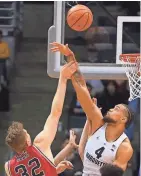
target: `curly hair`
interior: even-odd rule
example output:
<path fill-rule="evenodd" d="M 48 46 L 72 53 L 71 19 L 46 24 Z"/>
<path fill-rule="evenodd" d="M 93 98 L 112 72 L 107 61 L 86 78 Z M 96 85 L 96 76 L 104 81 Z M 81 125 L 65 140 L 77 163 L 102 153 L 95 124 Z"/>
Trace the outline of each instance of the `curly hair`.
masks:
<path fill-rule="evenodd" d="M 17 152 L 22 152 L 24 150 L 26 143 L 26 137 L 25 132 L 23 126 L 23 124 L 19 122 L 12 122 L 11 126 L 8 128 L 7 135 L 5 139 L 6 144 L 12 149 Z"/>
<path fill-rule="evenodd" d="M 109 164 L 105 164 L 100 170 L 101 176 L 123 176 L 124 171 L 119 167 L 115 165 Z"/>

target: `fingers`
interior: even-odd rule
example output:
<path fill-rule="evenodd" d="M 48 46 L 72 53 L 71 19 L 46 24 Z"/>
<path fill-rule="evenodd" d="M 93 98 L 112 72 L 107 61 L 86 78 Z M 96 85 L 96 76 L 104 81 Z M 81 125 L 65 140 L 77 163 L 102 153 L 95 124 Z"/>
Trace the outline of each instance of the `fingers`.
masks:
<path fill-rule="evenodd" d="M 76 139 L 76 135 L 73 135 L 74 139 L 75 142 Z"/>
<path fill-rule="evenodd" d="M 69 161 L 64 161 L 63 164 L 65 164 L 68 170 L 69 169 L 73 169 L 74 168 L 73 164 Z"/>
<path fill-rule="evenodd" d="M 68 161 L 67 163 L 68 169 L 73 169 L 74 167 L 72 163 Z"/>
<path fill-rule="evenodd" d="M 53 46 L 53 48 L 49 49 L 53 52 L 58 52 L 59 51 L 59 47 L 64 46 L 62 44 L 55 42 L 49 44 Z"/>
<path fill-rule="evenodd" d="M 58 52 L 58 51 L 62 53 L 60 54 L 62 54 L 68 57 L 68 56 L 72 54 L 73 53 L 69 48 L 67 43 L 66 45 L 55 42 L 49 44 L 53 46 L 52 47 L 50 50 L 53 52 Z"/>
<path fill-rule="evenodd" d="M 53 42 L 51 43 L 50 44 L 50 45 L 55 46 L 65 46 L 62 44 L 57 42 Z M 64 45 L 68 47 L 68 44 Z"/>
<path fill-rule="evenodd" d="M 57 42 L 52 42 L 54 43 L 50 43 L 50 45 L 56 46 L 63 45 Z"/>
<path fill-rule="evenodd" d="M 73 74 L 77 69 L 77 67 L 78 67 L 76 62 L 73 61 L 69 63 L 64 65 L 61 70 L 61 75 L 64 77 L 68 79 L 70 79 Z"/>
<path fill-rule="evenodd" d="M 70 136 L 73 136 L 74 134 L 74 130 L 70 130 Z"/>
<path fill-rule="evenodd" d="M 97 105 L 97 99 L 96 98 L 92 98 L 93 103 L 96 105 Z"/>
<path fill-rule="evenodd" d="M 70 130 L 70 140 L 75 143 L 76 137 L 74 130 Z"/>
<path fill-rule="evenodd" d="M 55 52 L 59 51 L 59 48 L 58 47 L 56 47 L 49 49 L 53 52 Z"/>
<path fill-rule="evenodd" d="M 72 147 L 76 149 L 80 146 L 76 144 L 76 137 L 78 136 L 76 136 L 74 131 L 72 130 L 70 130 L 70 139 L 69 144 L 70 142 L 71 146 L 74 146 Z"/>
<path fill-rule="evenodd" d="M 68 67 L 72 67 L 70 66 L 76 62 L 72 61 L 68 63 L 63 66 L 63 70 L 64 69 Z"/>
<path fill-rule="evenodd" d="M 97 99 L 96 98 L 92 98 L 93 103 L 96 105 L 97 105 Z M 102 107 L 98 108 L 101 110 L 102 110 Z"/>
<path fill-rule="evenodd" d="M 69 67 L 69 70 L 72 75 L 77 69 L 78 67 L 78 64 L 76 62 L 72 61 L 70 63 L 66 64 L 66 67 Z"/>

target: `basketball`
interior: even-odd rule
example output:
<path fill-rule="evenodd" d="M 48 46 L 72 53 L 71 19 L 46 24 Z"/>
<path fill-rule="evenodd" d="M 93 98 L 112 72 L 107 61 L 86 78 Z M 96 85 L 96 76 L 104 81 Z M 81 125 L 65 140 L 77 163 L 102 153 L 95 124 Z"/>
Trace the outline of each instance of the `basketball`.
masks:
<path fill-rule="evenodd" d="M 77 5 L 73 7 L 68 11 L 67 18 L 67 22 L 70 28 L 76 31 L 84 31 L 90 27 L 93 21 L 93 15 L 90 9 L 87 7 L 83 5 Z"/>

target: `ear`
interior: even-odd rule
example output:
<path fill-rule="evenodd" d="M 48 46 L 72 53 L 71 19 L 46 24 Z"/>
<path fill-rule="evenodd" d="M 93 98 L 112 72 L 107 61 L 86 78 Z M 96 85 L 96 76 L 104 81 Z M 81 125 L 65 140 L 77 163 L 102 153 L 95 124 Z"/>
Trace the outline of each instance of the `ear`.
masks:
<path fill-rule="evenodd" d="M 26 140 L 26 144 L 29 146 L 31 146 L 32 145 L 31 140 L 29 135 L 29 137 L 27 136 Z"/>
<path fill-rule="evenodd" d="M 123 116 L 121 120 L 122 120 L 123 123 L 126 123 L 128 119 L 127 118 L 126 116 Z"/>

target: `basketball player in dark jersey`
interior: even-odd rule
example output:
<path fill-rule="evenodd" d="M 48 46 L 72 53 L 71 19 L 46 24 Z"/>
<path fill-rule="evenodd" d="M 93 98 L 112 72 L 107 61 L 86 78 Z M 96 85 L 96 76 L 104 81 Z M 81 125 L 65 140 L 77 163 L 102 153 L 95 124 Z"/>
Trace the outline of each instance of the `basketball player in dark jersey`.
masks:
<path fill-rule="evenodd" d="M 51 150 L 51 145 L 55 137 L 59 120 L 62 113 L 63 103 L 64 105 L 64 99 L 66 91 L 67 80 L 71 78 L 72 74 L 76 71 L 78 65 L 74 62 L 70 62 L 70 63 L 65 65 L 62 69 L 60 75 L 58 86 L 55 96 L 52 103 L 51 112 L 47 119 L 47 120 L 42 131 L 38 134 L 34 140 L 33 144 L 32 144 L 30 136 L 21 123 L 17 122 L 13 122 L 11 126 L 9 127 L 6 138 L 6 143 L 16 154 L 11 160 L 5 163 L 5 169 L 7 176 L 55 176 L 69 167 L 73 167 L 68 163 L 66 165 L 63 163 L 57 166 L 55 164 Z"/>
<path fill-rule="evenodd" d="M 103 140 L 104 140 L 106 145 L 110 146 L 110 142 L 116 142 L 116 140 L 119 139 L 118 148 L 115 149 L 116 146 L 114 144 L 114 149 L 110 148 L 115 151 L 116 150 L 117 152 L 110 158 L 108 158 L 110 163 L 112 162 L 113 165 L 115 165 L 125 171 L 127 166 L 128 162 L 132 156 L 133 152 L 133 150 L 129 140 L 125 135 L 124 132 L 125 128 L 131 123 L 133 117 L 131 112 L 126 105 L 122 104 L 120 104 L 109 110 L 105 117 L 104 118 L 100 110 L 93 102 L 90 96 L 88 89 L 87 89 L 85 80 L 79 69 L 73 74 L 73 75 L 71 79 L 77 95 L 77 98 L 86 114 L 88 120 L 90 124 L 91 132 L 90 137 L 91 135 L 91 141 L 89 142 L 89 146 L 87 146 L 87 149 L 90 150 L 90 153 L 86 153 L 85 157 L 84 169 L 86 170 L 86 174 L 83 175 L 100 175 L 100 167 L 105 164 L 106 164 L 106 157 L 109 157 L 107 151 L 108 151 L 112 154 L 108 147 L 106 152 L 105 147 L 98 146 L 101 147 L 94 154 L 93 152 L 91 146 L 90 142 L 96 141 L 96 136 L 92 136 L 100 129 L 101 130 L 103 134 L 102 139 Z M 53 45 L 52 52 L 60 52 L 67 57 L 67 62 L 74 61 L 76 61 L 74 54 L 69 48 L 68 45 L 65 45 L 55 42 L 51 44 Z M 91 155 L 98 155 L 98 159 L 100 157 L 102 152 L 104 152 L 105 158 L 101 159 L 105 162 L 101 162 L 97 159 L 95 163 L 95 158 Z M 95 165 L 91 166 L 94 161 Z M 119 140 L 120 136 L 122 140 Z M 102 144 L 102 141 L 104 146 L 104 143 L 102 140 L 101 142 Z M 94 173 L 93 171 L 94 168 Z"/>

